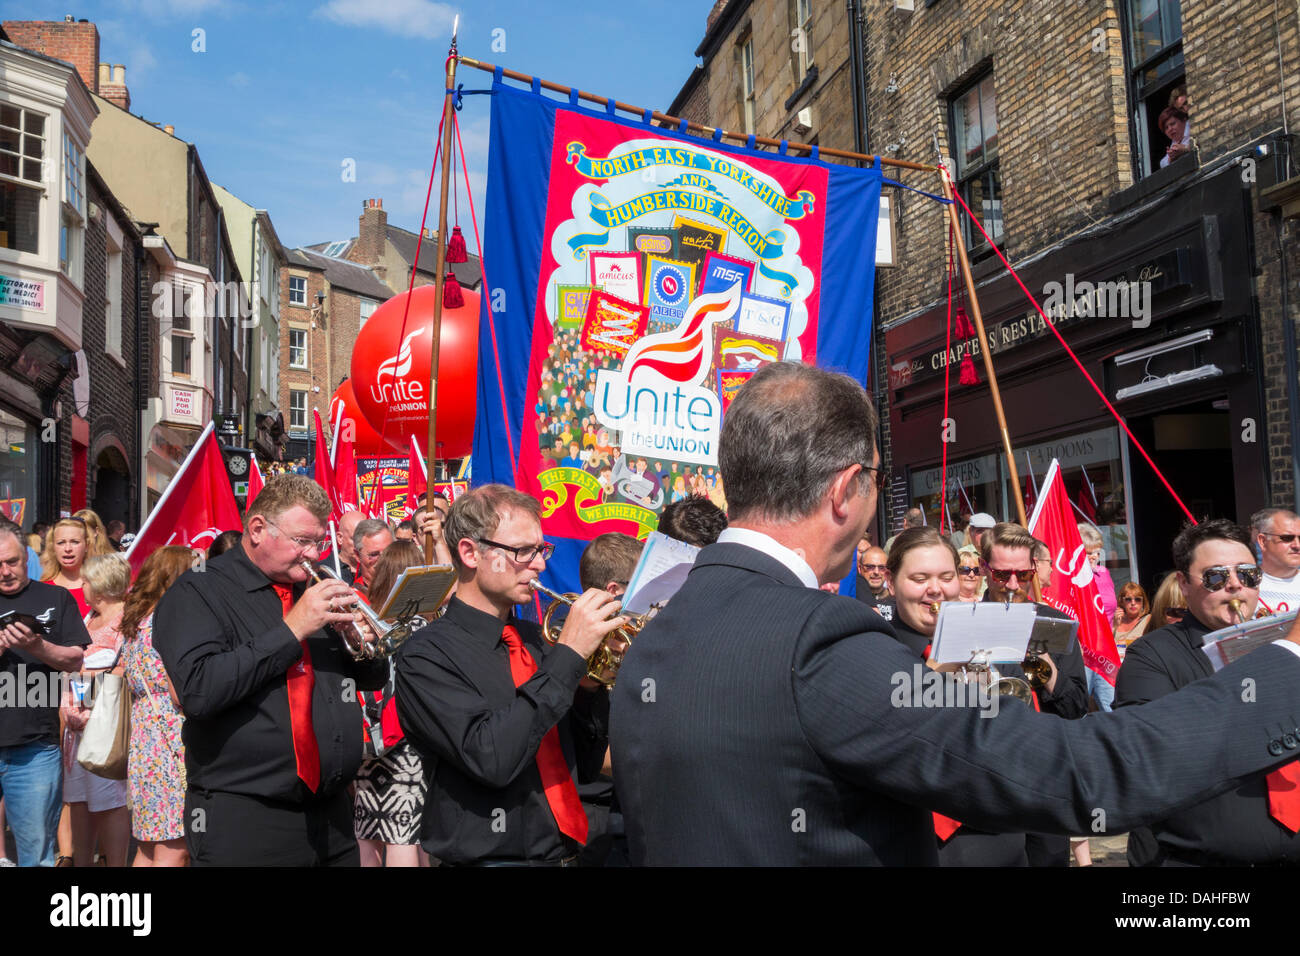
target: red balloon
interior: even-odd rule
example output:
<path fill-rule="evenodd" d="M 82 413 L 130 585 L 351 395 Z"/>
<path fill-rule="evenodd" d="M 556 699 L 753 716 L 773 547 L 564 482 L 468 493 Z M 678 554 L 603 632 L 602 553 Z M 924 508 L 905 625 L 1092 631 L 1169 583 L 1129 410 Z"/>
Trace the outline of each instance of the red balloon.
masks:
<path fill-rule="evenodd" d="M 345 379 L 330 399 L 328 421 L 331 425 L 338 420 L 340 403 L 343 408 L 344 434 L 347 435 L 348 422 L 351 422 L 354 454 L 359 457 L 391 457 L 405 450 L 386 442 L 369 423 L 362 413 L 357 403 L 351 380 Z"/>
<path fill-rule="evenodd" d="M 351 379 L 359 408 L 372 427 L 388 442 L 405 451 L 413 435 L 423 453 L 428 455 L 428 396 L 430 380 L 432 318 L 436 292 L 432 284 L 410 292 L 410 308 L 402 327 L 408 294 L 403 292 L 382 304 L 367 320 L 352 350 Z M 480 296 L 466 290 L 462 307 L 442 309 L 439 354 L 436 436 L 438 446 L 430 457 L 441 459 L 459 458 L 471 452 L 476 406 L 476 376 Z"/>

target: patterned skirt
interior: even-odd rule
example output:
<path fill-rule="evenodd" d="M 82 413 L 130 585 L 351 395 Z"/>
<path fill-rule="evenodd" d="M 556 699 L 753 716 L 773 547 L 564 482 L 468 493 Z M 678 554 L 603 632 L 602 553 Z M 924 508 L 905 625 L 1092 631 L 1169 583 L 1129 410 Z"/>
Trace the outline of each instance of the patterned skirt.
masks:
<path fill-rule="evenodd" d="M 411 745 L 404 739 L 378 758 L 364 761 L 356 778 L 354 811 L 356 838 L 397 845 L 418 845 L 421 819 L 425 801 L 426 787 L 420 758 Z"/>

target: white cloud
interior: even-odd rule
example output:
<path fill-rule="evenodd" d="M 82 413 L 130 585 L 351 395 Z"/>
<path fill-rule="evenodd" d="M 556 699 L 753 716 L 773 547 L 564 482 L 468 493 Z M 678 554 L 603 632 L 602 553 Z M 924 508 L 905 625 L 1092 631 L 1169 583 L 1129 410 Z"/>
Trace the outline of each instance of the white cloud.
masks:
<path fill-rule="evenodd" d="M 454 7 L 431 0 L 387 0 L 377 3 L 372 0 L 330 0 L 312 13 L 346 26 L 375 27 L 398 35 L 450 40 L 452 25 L 457 12 Z"/>

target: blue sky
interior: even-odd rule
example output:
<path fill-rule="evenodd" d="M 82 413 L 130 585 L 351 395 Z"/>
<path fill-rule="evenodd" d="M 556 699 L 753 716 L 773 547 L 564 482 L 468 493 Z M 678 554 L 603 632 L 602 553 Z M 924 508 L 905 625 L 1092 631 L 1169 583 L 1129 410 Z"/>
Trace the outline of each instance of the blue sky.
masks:
<path fill-rule="evenodd" d="M 284 244 L 296 246 L 354 235 L 364 198 L 382 197 L 390 223 L 414 230 L 419 225 L 442 103 L 442 69 L 454 15 L 459 12 L 461 53 L 638 105 L 666 109 L 691 71 L 712 0 L 622 0 L 617 4 L 590 4 L 544 0 L 484 0 L 465 6 L 421 0 L 309 0 L 302 2 L 230 3 L 217 0 L 117 0 L 113 2 L 6 0 L 0 3 L 2 19 L 62 20 L 66 13 L 95 22 L 101 35 L 101 61 L 125 64 L 133 114 L 174 127 L 177 136 L 196 144 L 209 177 L 254 206 L 267 209 Z M 461 126 L 480 218 L 489 124 L 487 97 L 467 97 Z M 488 86 L 490 75 L 467 69 L 462 76 L 467 89 Z M 343 182 L 343 162 L 355 159 L 356 182 Z M 467 211 L 462 204 L 461 219 L 473 251 Z M 203 52 L 195 52 L 195 30 L 201 30 Z M 493 52 L 494 37 L 505 44 L 505 52 Z"/>

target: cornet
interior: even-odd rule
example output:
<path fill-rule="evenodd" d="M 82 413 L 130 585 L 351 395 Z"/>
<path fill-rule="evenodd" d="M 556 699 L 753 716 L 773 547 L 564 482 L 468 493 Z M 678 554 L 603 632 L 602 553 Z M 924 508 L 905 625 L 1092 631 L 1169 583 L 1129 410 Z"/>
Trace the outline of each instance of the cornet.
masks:
<path fill-rule="evenodd" d="M 628 622 L 608 634 L 597 649 L 587 660 L 587 677 L 609 687 L 614 687 L 616 673 L 630 644 L 647 620 L 646 616 L 632 617 Z M 542 617 L 542 633 L 546 641 L 553 645 L 558 643 L 563 628 L 552 624 L 552 617 L 561 604 L 571 607 L 579 596 L 575 593 L 559 594 L 535 580 L 528 582 L 531 588 L 552 598 Z M 623 645 L 622 649 L 616 649 L 610 646 L 611 638 L 620 641 Z"/>
<path fill-rule="evenodd" d="M 354 602 L 338 609 L 341 613 L 360 613 L 376 637 L 371 642 L 354 622 L 334 625 L 334 629 L 340 634 L 347 649 L 353 658 L 359 661 L 368 661 L 391 656 L 413 631 L 413 620 L 400 621 L 392 625 L 385 623 L 366 602 L 357 597 Z M 304 558 L 301 563 L 316 584 L 326 579 L 341 580 L 326 565 L 314 565 Z"/>

